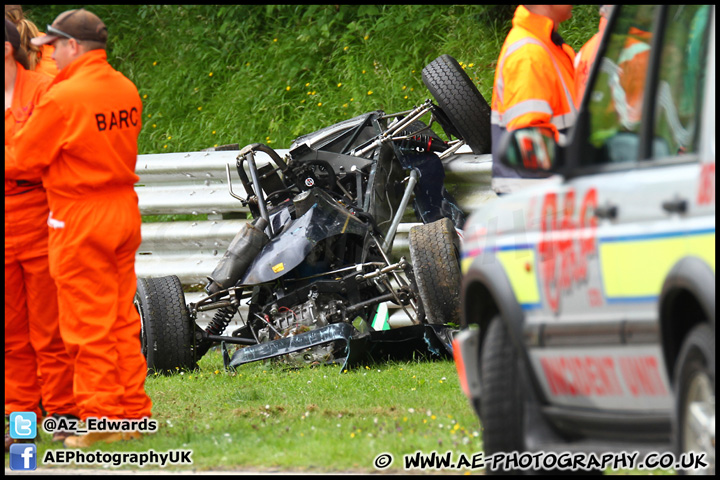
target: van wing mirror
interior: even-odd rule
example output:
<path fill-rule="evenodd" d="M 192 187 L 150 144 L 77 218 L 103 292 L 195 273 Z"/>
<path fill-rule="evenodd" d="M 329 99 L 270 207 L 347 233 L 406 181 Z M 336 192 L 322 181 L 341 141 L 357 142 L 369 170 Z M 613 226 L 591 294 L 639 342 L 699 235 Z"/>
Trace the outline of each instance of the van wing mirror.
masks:
<path fill-rule="evenodd" d="M 557 146 L 554 133 L 551 129 L 542 127 L 529 127 L 506 132 L 501 141 L 500 154 L 500 159 L 502 163 L 514 169 L 535 172 L 555 172 L 559 167 Z"/>

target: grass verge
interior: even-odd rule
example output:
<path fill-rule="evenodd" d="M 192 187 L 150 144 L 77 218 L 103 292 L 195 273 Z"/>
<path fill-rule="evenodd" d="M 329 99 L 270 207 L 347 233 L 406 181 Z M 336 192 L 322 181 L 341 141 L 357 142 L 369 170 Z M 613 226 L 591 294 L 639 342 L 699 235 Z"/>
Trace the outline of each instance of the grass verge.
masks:
<path fill-rule="evenodd" d="M 453 362 L 448 360 L 394 362 L 366 365 L 341 373 L 339 365 L 295 369 L 268 362 L 244 365 L 233 372 L 224 371 L 220 351 L 211 351 L 201 361 L 198 371 L 181 371 L 169 376 L 149 375 L 145 387 L 153 402 L 153 418 L 159 422 L 159 431 L 134 441 L 89 447 L 85 452 L 167 452 L 171 450 L 191 450 L 192 465 L 168 465 L 161 470 L 168 472 L 254 471 L 261 472 L 325 473 L 333 472 L 378 473 L 373 462 L 379 454 L 390 454 L 394 460 L 383 473 L 482 474 L 484 470 L 468 468 L 404 470 L 403 456 L 421 452 L 426 455 L 451 453 L 454 462 L 463 455 L 470 460 L 483 449 L 481 427 L 461 391 Z M 93 470 L 153 472 L 160 468 L 154 465 L 140 468 L 130 465 L 120 467 L 91 465 L 46 465 L 39 461 L 37 466 L 45 471 Z M 42 460 L 47 451 L 62 451 L 62 444 L 50 442 L 50 435 L 38 428 L 37 455 Z M 669 471 L 608 470 L 606 474 L 673 474 Z M 6 454 L 6 470 L 10 459 Z"/>
<path fill-rule="evenodd" d="M 153 416 L 159 423 L 159 431 L 136 441 L 92 447 L 87 451 L 120 452 L 167 451 L 173 449 L 192 449 L 193 465 L 168 466 L 164 470 L 233 470 L 237 469 L 315 472 L 374 472 L 373 461 L 378 454 L 389 453 L 396 459 L 386 472 L 402 472 L 402 455 L 417 452 L 450 451 L 471 455 L 482 448 L 479 425 L 459 387 L 454 365 L 451 361 L 397 362 L 364 366 L 341 373 L 338 366 L 292 369 L 277 364 L 259 363 L 242 366 L 233 373 L 224 371 L 220 353 L 212 351 L 201 360 L 201 369 L 194 372 L 179 372 L 171 376 L 150 375 L 145 388 L 153 400 Z M 50 436 L 42 431 L 38 443 L 38 458 L 42 459 L 47 450 L 63 448 L 50 442 Z"/>

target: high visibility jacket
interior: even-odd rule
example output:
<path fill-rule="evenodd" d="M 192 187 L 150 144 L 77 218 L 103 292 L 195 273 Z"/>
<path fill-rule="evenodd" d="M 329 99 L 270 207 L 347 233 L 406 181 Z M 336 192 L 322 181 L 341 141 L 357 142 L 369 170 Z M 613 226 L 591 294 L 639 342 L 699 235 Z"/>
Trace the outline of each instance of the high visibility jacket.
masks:
<path fill-rule="evenodd" d="M 139 178 L 134 172 L 137 156 L 137 139 L 141 126 L 142 102 L 134 84 L 108 64 L 105 50 L 89 51 L 61 70 L 52 82 L 50 90 L 42 97 L 22 134 L 15 139 L 14 148 L 6 148 L 5 177 L 17 179 L 34 179 L 41 175 L 52 211 L 56 201 L 64 199 L 79 199 L 88 194 L 109 189 L 126 188 L 131 190 Z"/>
<path fill-rule="evenodd" d="M 583 45 L 575 57 L 575 93 L 576 105 L 579 107 L 583 97 L 589 77 L 591 69 L 597 55 L 597 51 L 605 30 L 607 23 L 607 18 L 601 17 L 597 33 Z"/>
<path fill-rule="evenodd" d="M 554 131 L 559 140 L 576 121 L 574 69 L 574 50 L 553 31 L 553 22 L 549 18 L 534 14 L 521 5 L 516 9 L 512 27 L 501 50 L 496 69 L 491 106 L 491 118 L 493 169 L 493 188 L 497 191 L 511 191 L 511 187 L 505 190 L 497 178 L 521 178 L 518 172 L 500 164 L 498 156 L 503 134 L 507 131 L 530 126 L 544 126 Z M 544 177 L 546 175 L 535 175 L 530 178 Z"/>
<path fill-rule="evenodd" d="M 651 33 L 635 27 L 631 27 L 618 61 L 617 82 L 620 88 L 613 95 L 620 122 L 627 130 L 634 130 L 641 119 L 646 76 L 649 63 L 650 53 Z"/>
<path fill-rule="evenodd" d="M 52 80 L 46 75 L 27 70 L 16 61 L 17 71 L 11 107 L 5 110 L 5 145 L 8 146 L 17 132 L 22 128 L 29 119 L 40 99 L 47 90 Z M 30 190 L 43 188 L 39 173 L 34 177 L 18 182 L 11 178 L 5 177 L 5 196 L 25 193 Z"/>

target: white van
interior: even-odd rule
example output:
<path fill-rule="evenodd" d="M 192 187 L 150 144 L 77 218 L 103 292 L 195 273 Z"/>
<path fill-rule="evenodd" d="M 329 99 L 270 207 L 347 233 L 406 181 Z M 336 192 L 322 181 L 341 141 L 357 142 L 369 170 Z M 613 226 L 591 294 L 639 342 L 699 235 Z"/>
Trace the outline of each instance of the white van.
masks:
<path fill-rule="evenodd" d="M 551 133 L 535 128 L 512 131 L 503 138 L 503 163 L 520 170 L 554 172 L 544 183 L 489 202 L 473 212 L 465 226 L 465 239 L 462 249 L 462 331 L 455 339 L 455 358 L 462 384 L 482 423 L 485 455 L 501 452 L 621 452 L 705 452 L 706 473 L 714 473 L 715 421 L 715 7 L 710 5 L 622 6 L 613 9 L 575 126 L 564 146 L 557 146 Z"/>

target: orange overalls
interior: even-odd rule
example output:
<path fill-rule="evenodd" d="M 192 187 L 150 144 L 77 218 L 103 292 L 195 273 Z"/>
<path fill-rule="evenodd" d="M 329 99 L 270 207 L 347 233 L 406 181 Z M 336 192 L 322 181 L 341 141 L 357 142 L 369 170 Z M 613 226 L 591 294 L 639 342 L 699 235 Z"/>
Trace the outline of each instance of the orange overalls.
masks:
<path fill-rule="evenodd" d="M 133 302 L 136 287 L 135 254 L 141 240 L 140 230 L 141 220 L 134 184 L 140 178 L 134 173 L 137 156 L 137 140 L 141 126 L 142 104 L 135 85 L 108 64 L 105 50 L 93 50 L 76 59 L 60 71 L 47 94 L 42 98 L 28 124 L 28 134 L 17 138 L 16 147 L 8 155 L 6 147 L 6 176 L 23 178 L 41 173 L 51 212 L 47 220 L 50 230 L 49 252 L 51 273 L 57 284 L 60 314 L 60 330 L 75 367 L 74 392 L 81 418 L 98 417 L 135 419 L 150 416 L 152 404 L 144 389 L 147 365 L 140 346 L 140 319 Z"/>
<path fill-rule="evenodd" d="M 44 73 L 53 77 L 54 77 L 58 74 L 58 70 L 55 62 L 52 56 L 55 48 L 53 44 L 45 44 L 40 47 L 41 49 L 42 56 L 35 69 L 35 71 Z"/>
<path fill-rule="evenodd" d="M 77 415 L 77 410 L 73 397 L 73 368 L 60 334 L 58 319 L 57 289 L 49 271 L 48 258 L 48 229 L 46 223 L 49 212 L 46 192 L 38 175 L 20 183 L 6 177 L 5 182 L 5 413 L 32 411 L 40 418 L 40 398 L 47 413 Z M 49 76 L 27 70 L 18 63 L 11 108 L 5 110 L 5 139 L 6 151 L 15 134 L 27 122 L 40 98 L 44 95 L 51 81 Z M 43 382 L 39 382 L 38 373 L 42 374 Z"/>
<path fill-rule="evenodd" d="M 35 67 L 34 71 L 46 74 L 53 78 L 57 75 L 59 71 L 55 61 L 52 56 L 54 52 L 55 48 L 54 44 L 46 44 L 41 46 L 40 47 L 41 53 L 40 58 Z M 42 383 L 42 379 L 41 372 L 39 372 L 40 382 Z M 46 34 L 40 32 L 41 36 Z"/>
<path fill-rule="evenodd" d="M 532 176 L 526 173 L 522 176 L 515 170 L 500 164 L 499 157 L 501 139 L 505 132 L 529 126 L 547 127 L 555 133 L 557 138 L 566 133 L 575 122 L 577 113 L 575 105 L 574 59 L 575 53 L 571 47 L 563 42 L 558 46 L 553 39 L 558 37 L 553 32 L 553 22 L 549 18 L 532 13 L 520 4 L 516 10 L 513 20 L 513 25 L 501 49 L 495 74 L 491 106 L 491 123 L 493 164 L 492 169 L 492 186 L 495 191 L 505 193 L 513 190 L 516 179 L 543 177 L 547 175 Z"/>

